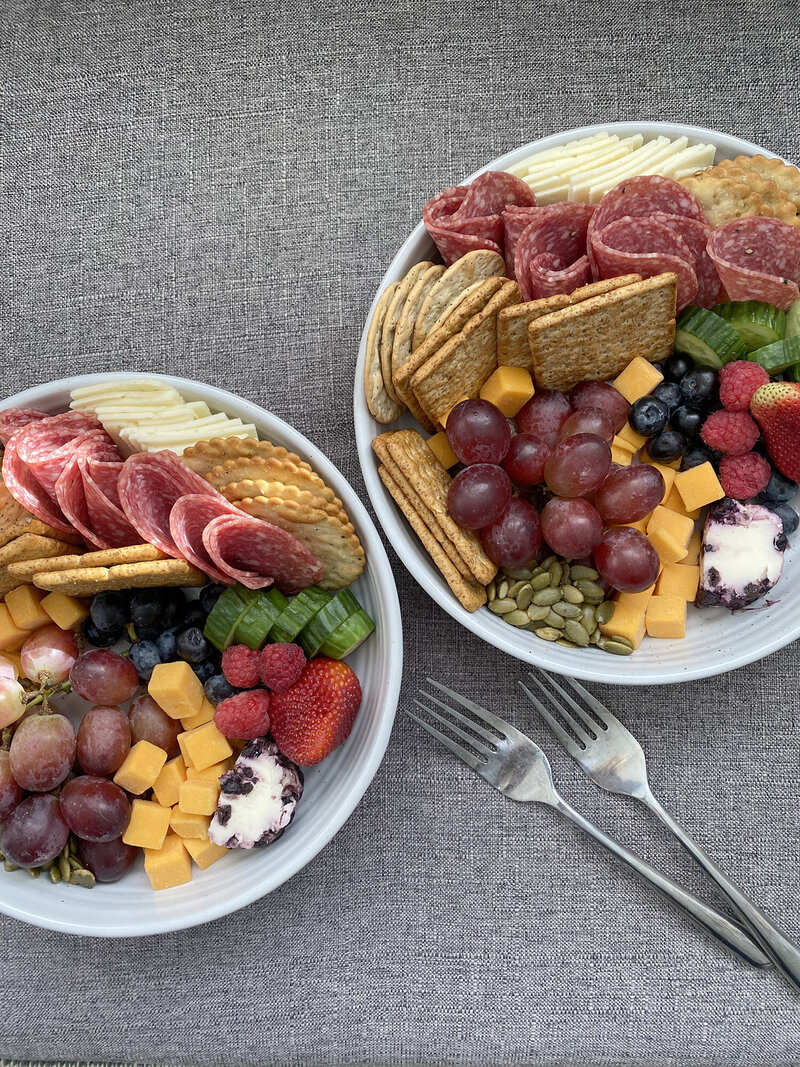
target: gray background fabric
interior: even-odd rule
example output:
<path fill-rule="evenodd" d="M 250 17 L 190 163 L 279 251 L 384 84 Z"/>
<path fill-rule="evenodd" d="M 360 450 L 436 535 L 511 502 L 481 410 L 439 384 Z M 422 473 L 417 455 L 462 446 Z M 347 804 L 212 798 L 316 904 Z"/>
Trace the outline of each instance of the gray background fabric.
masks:
<path fill-rule="evenodd" d="M 674 2 L 501 4 L 325 3 L 101 0 L 5 1 L 0 14 L 0 216 L 2 235 L 0 352 L 6 393 L 69 372 L 124 368 L 169 371 L 211 381 L 265 405 L 309 435 L 363 492 L 352 436 L 352 374 L 363 318 L 383 272 L 429 195 L 515 145 L 567 127 L 618 119 L 686 120 L 737 133 L 797 160 L 800 50 L 792 0 L 682 5 Z M 795 1064 L 800 1061 L 799 1002 L 780 981 L 738 965 L 548 810 L 515 808 L 428 741 L 400 714 L 385 761 L 360 806 L 338 836 L 306 869 L 273 895 L 224 920 L 176 935 L 118 942 L 73 939 L 0 919 L 0 1056 L 185 1064 L 483 1063 L 500 1064 Z M 800 726 L 796 646 L 719 680 L 656 690 L 609 687 L 604 697 L 637 732 L 650 755 L 653 783 L 668 805 L 788 930 L 800 936 L 800 873 L 797 861 Z M 709 886 L 642 810 L 592 789 L 513 695 L 521 666 L 464 632 L 420 590 L 392 555 L 405 616 L 405 702 L 428 673 L 502 710 L 544 742 L 565 795 L 621 839 L 713 899 Z"/>

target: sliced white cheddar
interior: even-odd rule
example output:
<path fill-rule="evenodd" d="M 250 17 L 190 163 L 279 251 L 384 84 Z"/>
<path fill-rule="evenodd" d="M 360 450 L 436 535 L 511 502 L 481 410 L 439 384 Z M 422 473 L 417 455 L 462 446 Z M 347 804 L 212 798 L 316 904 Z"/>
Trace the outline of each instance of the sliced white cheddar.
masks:
<path fill-rule="evenodd" d="M 687 148 L 672 159 L 666 164 L 663 171 L 664 175 L 677 180 L 695 172 L 696 170 L 705 169 L 713 165 L 716 151 L 714 145 L 698 144 Z"/>
<path fill-rule="evenodd" d="M 580 157 L 569 157 L 565 159 L 551 161 L 531 169 L 525 177 L 529 184 L 534 184 L 541 178 L 556 176 L 566 177 L 584 170 L 601 166 L 623 156 L 640 147 L 644 137 L 638 136 L 621 140 L 617 138 L 612 143 L 599 145 Z"/>
<path fill-rule="evenodd" d="M 71 407 L 82 410 L 107 400 L 113 401 L 136 396 L 146 397 L 152 400 L 162 399 L 180 403 L 182 397 L 174 387 L 155 380 L 145 380 L 131 379 L 129 380 L 114 380 L 76 389 L 71 392 Z"/>
<path fill-rule="evenodd" d="M 646 174 L 661 175 L 669 160 L 682 151 L 685 146 L 679 146 L 678 141 L 664 147 L 651 158 L 644 169 L 639 166 L 634 170 L 628 169 L 627 161 L 622 161 L 622 174 L 617 171 L 612 173 L 608 172 L 599 179 L 597 183 L 592 185 L 589 192 L 589 201 L 595 203 L 602 199 L 603 195 L 620 182 L 635 175 Z M 688 141 L 684 138 L 679 140 Z"/>
<path fill-rule="evenodd" d="M 613 135 L 603 132 L 591 136 L 574 140 L 561 145 L 534 153 L 510 168 L 510 172 L 522 177 L 531 166 L 543 161 L 562 158 L 568 155 L 576 156 L 596 145 L 604 142 L 608 143 L 618 139 L 617 135 Z"/>

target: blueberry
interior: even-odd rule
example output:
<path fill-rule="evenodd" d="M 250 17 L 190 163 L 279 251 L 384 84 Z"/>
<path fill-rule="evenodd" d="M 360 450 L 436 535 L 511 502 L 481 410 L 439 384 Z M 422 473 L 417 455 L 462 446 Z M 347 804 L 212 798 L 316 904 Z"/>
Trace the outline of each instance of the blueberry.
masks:
<path fill-rule="evenodd" d="M 123 635 L 123 628 L 116 631 L 102 631 L 97 628 L 90 616 L 83 620 L 82 631 L 84 637 L 88 643 L 97 648 L 106 648 L 116 643 Z"/>
<path fill-rule="evenodd" d="M 679 384 L 674 382 L 664 381 L 658 384 L 652 391 L 651 395 L 657 398 L 665 403 L 671 413 L 681 404 L 683 399 Z"/>
<path fill-rule="evenodd" d="M 130 604 L 130 619 L 138 637 L 142 639 L 154 640 L 164 628 L 162 619 L 164 600 L 160 590 L 154 589 L 144 589 L 133 594 Z"/>
<path fill-rule="evenodd" d="M 705 406 L 717 399 L 718 395 L 718 381 L 716 372 L 712 369 L 707 367 L 698 367 L 684 375 L 680 382 L 681 391 L 687 403 L 698 407 Z"/>
<path fill-rule="evenodd" d="M 782 502 L 786 502 L 792 499 L 797 492 L 798 488 L 798 484 L 786 477 L 777 470 L 773 468 L 769 481 L 761 495 L 765 501 Z"/>
<path fill-rule="evenodd" d="M 196 626 L 189 626 L 179 630 L 176 635 L 176 646 L 178 657 L 192 664 L 198 664 L 209 657 L 209 645 L 201 630 Z"/>
<path fill-rule="evenodd" d="M 756 499 L 779 517 L 783 524 L 783 529 L 784 533 L 787 537 L 796 531 L 800 523 L 800 517 L 796 511 L 785 502 L 771 501 L 762 501 L 758 498 Z"/>
<path fill-rule="evenodd" d="M 682 470 L 687 470 L 701 465 L 704 463 L 712 461 L 712 453 L 706 448 L 697 443 L 692 443 L 687 449 L 682 458 Z"/>
<path fill-rule="evenodd" d="M 675 430 L 687 437 L 692 437 L 698 435 L 704 423 L 704 414 L 698 409 L 681 403 L 672 413 L 669 425 Z"/>
<path fill-rule="evenodd" d="M 211 611 L 219 597 L 223 593 L 227 587 L 221 584 L 210 584 L 203 587 L 200 592 L 199 601 L 202 610 L 208 615 Z"/>
<path fill-rule="evenodd" d="M 182 628 L 198 628 L 202 630 L 205 624 L 206 616 L 198 601 L 195 601 L 190 604 L 182 621 Z"/>
<path fill-rule="evenodd" d="M 647 446 L 647 453 L 652 460 L 668 462 L 677 458 L 682 455 L 686 447 L 686 441 L 682 434 L 673 429 L 667 429 L 649 440 Z"/>
<path fill-rule="evenodd" d="M 234 695 L 237 691 L 227 680 L 223 674 L 219 673 L 214 675 L 204 683 L 204 689 L 207 699 L 216 706 L 223 700 Z"/>
<path fill-rule="evenodd" d="M 187 602 L 183 590 L 176 588 L 169 588 L 164 590 L 161 616 L 159 620 L 162 629 L 167 629 L 178 626 L 184 619 L 187 608 Z"/>
<path fill-rule="evenodd" d="M 688 372 L 692 370 L 694 365 L 692 360 L 687 356 L 680 353 L 673 353 L 663 364 L 663 368 L 662 372 L 666 380 L 670 382 L 679 382 Z"/>
<path fill-rule="evenodd" d="M 176 642 L 177 626 L 164 631 L 157 637 L 156 644 L 163 663 L 171 662 L 178 658 Z"/>
<path fill-rule="evenodd" d="M 217 671 L 217 667 L 212 661 L 207 659 L 198 664 L 192 663 L 191 665 L 194 672 L 203 684 L 212 677 Z"/>
<path fill-rule="evenodd" d="M 95 595 L 91 603 L 90 612 L 92 622 L 98 631 L 105 633 L 113 633 L 121 631 L 128 620 L 127 606 L 123 597 L 117 592 L 102 592 Z"/>
<path fill-rule="evenodd" d="M 130 659 L 136 669 L 140 679 L 144 682 L 149 681 L 155 666 L 162 662 L 157 645 L 151 641 L 145 640 L 140 640 L 131 645 L 130 654 Z"/>
<path fill-rule="evenodd" d="M 652 363 L 652 367 L 656 370 L 663 375 L 664 371 L 664 365 L 663 361 L 659 361 Z"/>
<path fill-rule="evenodd" d="M 653 396 L 644 396 L 633 403 L 629 411 L 628 420 L 629 424 L 634 431 L 642 436 L 649 437 L 659 434 L 666 428 L 670 413 L 666 403 Z"/>

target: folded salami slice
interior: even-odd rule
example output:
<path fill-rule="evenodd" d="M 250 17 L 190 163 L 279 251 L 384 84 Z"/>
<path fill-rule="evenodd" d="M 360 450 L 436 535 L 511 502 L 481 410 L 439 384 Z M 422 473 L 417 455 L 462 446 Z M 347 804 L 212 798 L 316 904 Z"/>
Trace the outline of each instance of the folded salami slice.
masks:
<path fill-rule="evenodd" d="M 19 442 L 35 423 L 30 423 L 19 430 L 7 442 L 3 455 L 2 469 L 4 483 L 13 497 L 38 519 L 66 533 L 73 533 L 74 529 L 66 518 L 56 502 L 32 474 L 18 453 Z"/>
<path fill-rule="evenodd" d="M 20 454 L 27 463 L 31 472 L 51 495 L 55 495 L 55 484 L 65 465 L 78 452 L 106 459 L 121 459 L 119 452 L 110 435 L 103 428 L 99 427 L 84 431 L 48 451 L 43 450 L 47 438 L 37 439 L 35 431 L 30 434 L 26 443 L 28 447 L 20 450 Z"/>
<path fill-rule="evenodd" d="M 98 489 L 114 504 L 121 509 L 118 484 L 120 475 L 124 462 L 121 457 L 115 460 L 103 460 L 91 455 L 83 458 L 83 465 Z"/>
<path fill-rule="evenodd" d="M 559 294 L 570 293 L 591 280 L 591 270 L 586 251 L 587 226 L 595 210 L 593 205 L 565 202 L 533 209 L 537 214 L 516 241 L 515 272 L 524 302 Z"/>
<path fill-rule="evenodd" d="M 695 299 L 698 291 L 698 281 L 694 266 L 694 255 L 684 239 L 667 227 L 647 217 L 623 217 L 598 230 L 591 237 L 591 245 L 600 278 L 611 278 L 630 273 L 639 273 L 644 279 L 667 272 L 674 272 L 677 276 L 677 310 L 681 310 Z"/>
<path fill-rule="evenodd" d="M 725 291 L 715 266 L 707 252 L 707 243 L 713 231 L 710 225 L 705 221 L 701 222 L 682 216 L 671 215 L 655 211 L 650 217 L 655 221 L 665 226 L 682 237 L 694 255 L 694 267 L 698 283 L 698 292 L 693 302 L 697 305 L 709 309 L 723 300 Z"/>
<path fill-rule="evenodd" d="M 79 457 L 76 452 L 64 465 L 56 481 L 54 488 L 55 497 L 59 506 L 73 528 L 79 532 L 88 545 L 101 549 L 114 547 L 92 528 L 86 501 L 79 463 Z"/>
<path fill-rule="evenodd" d="M 731 300 L 760 300 L 786 310 L 800 298 L 800 231 L 780 219 L 757 216 L 749 216 L 731 220 L 712 232 L 707 245 L 708 253 Z"/>
<path fill-rule="evenodd" d="M 230 575 L 216 566 L 203 541 L 203 534 L 206 528 L 213 520 L 222 516 L 241 516 L 241 512 L 226 501 L 220 501 L 206 495 L 188 494 L 177 501 L 172 508 L 169 518 L 170 532 L 173 540 L 178 547 L 185 559 L 204 572 L 216 583 L 231 584 L 233 580 Z"/>
<path fill-rule="evenodd" d="M 517 242 L 522 233 L 540 214 L 543 208 L 539 207 L 525 207 L 511 206 L 504 213 L 506 271 L 509 278 L 515 278 L 515 255 Z"/>
<path fill-rule="evenodd" d="M 288 532 L 264 521 L 243 515 L 223 515 L 209 522 L 203 533 L 203 542 L 214 563 L 232 579 L 251 589 L 263 588 L 274 583 L 286 594 L 293 594 L 321 580 L 324 570 L 322 563 L 315 557 Z"/>
<path fill-rule="evenodd" d="M 482 217 L 502 214 L 509 206 L 536 206 L 535 194 L 529 185 L 521 179 L 507 172 L 499 171 L 488 171 L 479 175 L 466 189 L 466 194 L 453 219 Z"/>
<path fill-rule="evenodd" d="M 31 422 L 38 421 L 49 417 L 46 413 L 33 409 L 26 409 L 12 408 L 0 412 L 0 441 L 5 446 L 10 438 L 15 432 Z"/>
<path fill-rule="evenodd" d="M 88 525 L 96 542 L 105 542 L 104 547 L 116 548 L 140 543 L 141 539 L 137 531 L 131 524 L 117 502 L 109 498 L 102 487 L 93 476 L 89 460 L 79 454 L 77 460 L 82 483 Z M 98 470 L 98 465 L 94 464 L 94 470 Z"/>

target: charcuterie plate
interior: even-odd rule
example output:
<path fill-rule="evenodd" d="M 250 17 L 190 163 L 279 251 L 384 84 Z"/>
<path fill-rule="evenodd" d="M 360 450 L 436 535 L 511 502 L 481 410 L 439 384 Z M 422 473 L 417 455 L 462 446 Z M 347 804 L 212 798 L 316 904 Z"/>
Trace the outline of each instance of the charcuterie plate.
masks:
<path fill-rule="evenodd" d="M 402 670 L 402 628 L 394 578 L 379 536 L 359 498 L 331 462 L 302 434 L 260 406 L 201 382 L 160 375 L 94 374 L 44 384 L 2 401 L 0 414 L 5 447 L 3 525 L 4 604 L 0 605 L 0 717 L 5 727 L 0 806 L 9 803 L 8 767 L 22 781 L 24 799 L 5 812 L 2 847 L 7 871 L 0 872 L 0 909 L 8 916 L 80 936 L 131 937 L 171 931 L 213 920 L 260 899 L 299 871 L 330 841 L 353 812 L 383 758 L 395 712 Z M 30 728 L 68 731 L 72 748 L 66 766 L 48 779 L 57 745 L 46 760 L 26 761 L 25 738 Z M 120 880 L 103 880 L 110 868 L 93 862 L 120 813 L 113 807 L 118 801 L 127 813 L 112 844 L 126 853 Z M 119 705 L 100 713 L 115 723 L 122 719 L 126 748 L 118 758 L 99 726 L 83 730 L 90 705 Z M 39 696 L 9 727 L 11 689 L 25 689 L 23 701 Z M 104 505 L 85 508 L 93 480 L 106 486 Z M 43 835 L 64 832 L 63 851 L 44 854 Z M 20 525 L 20 508 L 12 496 L 26 496 L 37 510 Z M 80 803 L 90 801 L 99 820 L 90 830 Z M 169 534 L 184 535 L 190 551 L 176 552 Z M 42 487 L 60 476 L 59 489 L 42 497 Z M 33 801 L 26 825 L 16 818 L 23 805 Z M 34 547 L 48 543 L 46 567 Z M 52 630 L 57 634 L 46 646 L 35 638 Z M 55 714 L 40 716 L 42 694 Z M 216 515 L 220 536 L 205 536 Z M 142 409 L 166 405 L 151 419 Z"/>
<path fill-rule="evenodd" d="M 788 460 L 759 388 L 793 398 L 800 361 L 799 172 L 768 149 L 727 134 L 686 125 L 642 122 L 585 127 L 558 133 L 497 158 L 453 188 L 431 190 L 420 221 L 390 264 L 366 317 L 356 372 L 353 413 L 360 461 L 375 513 L 403 563 L 435 602 L 472 633 L 514 657 L 573 677 L 622 684 L 672 683 L 715 675 L 758 659 L 800 637 L 794 522 L 797 435 L 789 401 L 778 414 L 788 425 Z M 549 457 L 577 432 L 603 452 L 603 473 L 580 486 L 544 474 Z M 620 480 L 654 477 L 647 503 L 614 507 L 598 488 L 612 474 Z M 614 553 L 635 542 L 639 572 L 614 573 Z M 514 435 L 543 439 L 515 468 Z M 597 415 L 598 400 L 577 400 L 586 386 L 594 399 L 601 381 L 612 406 Z M 595 411 L 596 429 L 582 416 L 568 434 L 563 422 L 588 406 Z M 719 545 L 725 572 L 714 577 L 710 554 Z M 742 403 L 730 399 L 743 376 L 750 390 Z M 764 560 L 753 538 L 764 536 Z"/>

